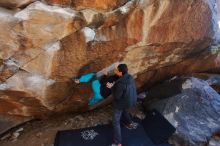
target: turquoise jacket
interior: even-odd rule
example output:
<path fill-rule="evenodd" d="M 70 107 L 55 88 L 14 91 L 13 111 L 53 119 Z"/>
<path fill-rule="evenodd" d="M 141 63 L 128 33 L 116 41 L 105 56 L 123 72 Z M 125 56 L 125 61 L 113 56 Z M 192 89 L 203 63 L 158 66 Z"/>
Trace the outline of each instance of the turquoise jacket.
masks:
<path fill-rule="evenodd" d="M 80 83 L 86 83 L 90 81 L 95 75 L 95 73 L 87 73 L 89 74 L 82 75 L 79 79 Z"/>

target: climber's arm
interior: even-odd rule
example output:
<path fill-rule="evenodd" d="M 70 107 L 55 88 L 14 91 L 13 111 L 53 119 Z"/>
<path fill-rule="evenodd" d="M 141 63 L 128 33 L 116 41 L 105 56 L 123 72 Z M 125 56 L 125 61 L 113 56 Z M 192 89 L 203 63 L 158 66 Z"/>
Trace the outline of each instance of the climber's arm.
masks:
<path fill-rule="evenodd" d="M 78 79 L 74 79 L 75 83 L 86 83 L 90 81 L 95 75 L 95 73 L 89 73 L 84 75 L 83 75 Z"/>

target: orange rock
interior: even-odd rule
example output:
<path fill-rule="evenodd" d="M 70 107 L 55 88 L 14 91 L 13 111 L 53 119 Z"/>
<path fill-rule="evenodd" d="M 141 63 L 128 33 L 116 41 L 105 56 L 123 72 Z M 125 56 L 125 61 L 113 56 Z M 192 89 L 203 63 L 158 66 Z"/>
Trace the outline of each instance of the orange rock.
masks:
<path fill-rule="evenodd" d="M 14 33 L 13 29 L 17 23 L 18 20 L 17 19 L 13 17 L 13 12 L 2 8 L 0 8 L 0 20 L 1 18 L 0 27 L 0 32 L 1 30 L 0 37 L 0 58 L 3 59 L 7 59 L 17 51 L 18 51 L 20 44 L 19 44 L 17 35 Z"/>
<path fill-rule="evenodd" d="M 160 1 L 158 4 L 156 3 L 153 4 L 154 8 L 157 13 L 154 17 L 150 23 L 150 31 L 148 32 L 148 36 L 145 40 L 149 43 L 153 43 L 176 42 L 188 42 L 196 40 L 207 39 L 207 37 L 211 37 L 214 33 L 212 27 L 210 27 L 212 24 L 212 12 L 210 6 L 204 1 L 199 1 L 195 2 L 185 1 L 178 2 L 170 1 Z"/>
<path fill-rule="evenodd" d="M 39 116 L 39 117 L 43 114 L 41 113 L 47 114 L 48 112 L 48 110 L 44 107 L 41 104 L 39 100 L 27 93 L 18 91 L 1 91 L 0 94 L 2 98 L 1 97 L 0 103 L 1 107 L 0 114 L 17 115 L 21 115 L 29 117 L 34 115 L 35 116 Z"/>
<path fill-rule="evenodd" d="M 80 14 L 70 9 L 63 9 L 59 7 L 46 5 L 40 2 L 35 2 L 23 10 L 15 14 L 15 17 L 22 21 L 18 24 L 16 28 L 16 32 L 20 35 L 21 39 L 26 40 L 21 42 L 25 48 L 30 48 L 30 47 L 34 48 L 41 47 L 47 44 L 48 43 L 55 42 L 76 31 L 81 28 L 84 23 L 84 21 Z"/>
<path fill-rule="evenodd" d="M 80 31 L 77 32 L 72 34 L 68 36 L 61 40 L 61 49 L 57 51 L 56 55 L 54 56 L 52 61 L 50 78 L 54 78 L 62 80 L 68 80 L 70 77 L 78 75 L 78 71 L 86 64 L 87 56 L 86 45 L 85 38 L 82 32 Z"/>
<path fill-rule="evenodd" d="M 216 66 L 216 62 L 212 60 L 215 60 L 216 58 L 220 58 L 216 55 L 207 55 L 208 52 L 205 52 L 199 55 L 195 55 L 195 56 L 191 58 L 187 58 L 180 62 L 162 67 L 156 68 L 152 68 L 152 69 L 139 74 L 137 76 L 136 82 L 139 89 L 142 90 L 144 89 L 145 90 L 149 88 L 156 83 L 161 82 L 159 81 L 165 80 L 172 77 L 176 76 L 185 75 L 190 75 L 193 73 L 200 72 L 204 72 L 210 69 L 211 68 L 215 68 Z M 146 82 L 143 87 L 143 81 L 147 81 Z"/>
<path fill-rule="evenodd" d="M 46 1 L 57 6 L 50 6 L 40 2 L 36 2 L 28 6 L 24 9 L 14 14 L 10 12 L 9 22 L 5 20 L 0 22 L 1 30 L 3 35 L 0 34 L 0 42 L 1 72 L 0 77 L 1 81 L 0 88 L 1 92 L 0 115 L 8 112 L 12 115 L 35 116 L 73 111 L 79 111 L 86 110 L 89 99 L 92 95 L 90 84 L 83 84 L 77 85 L 70 79 L 89 72 L 97 72 L 115 64 L 113 63 L 124 62 L 128 64 L 130 73 L 136 77 L 138 89 L 146 88 L 158 82 L 173 76 L 205 71 L 218 68 L 220 64 L 219 45 L 209 48 L 216 39 L 215 35 L 217 23 L 214 8 L 211 1 L 204 0 L 196 1 L 180 1 L 134 0 L 127 2 L 127 0 L 120 1 L 112 0 L 102 1 L 96 0 L 92 1 L 48 0 Z M 73 9 L 59 7 L 60 5 L 65 7 L 71 5 Z M 24 99 L 19 96 L 24 94 Z M 30 106 L 32 102 L 34 106 Z"/>
<path fill-rule="evenodd" d="M 0 2 L 0 6 L 8 8 L 19 8 L 27 5 L 30 4 L 30 3 L 36 1 L 34 0 L 1 0 Z"/>
<path fill-rule="evenodd" d="M 124 13 L 120 11 L 116 11 L 116 13 L 114 13 L 108 16 L 107 17 L 104 22 L 98 29 L 96 33 L 95 40 L 98 41 L 109 41 L 121 39 L 123 40 L 126 39 L 128 44 L 131 45 L 138 42 L 142 40 L 142 35 L 143 17 L 144 13 L 143 13 L 142 9 L 136 8 L 138 9 L 133 9 L 135 8 L 131 6 L 129 11 L 127 13 L 123 14 Z"/>
<path fill-rule="evenodd" d="M 53 4 L 63 6 L 70 6 L 77 9 L 78 10 L 89 8 L 93 9 L 102 10 L 112 10 L 118 7 L 119 7 L 129 1 L 127 0 L 46 0 L 49 4 Z"/>
<path fill-rule="evenodd" d="M 46 0 L 47 3 L 50 4 L 64 6 L 71 6 L 72 0 Z"/>
<path fill-rule="evenodd" d="M 73 7 L 76 7 L 77 10 L 81 9 L 88 8 L 100 10 L 112 10 L 116 8 L 121 6 L 127 2 L 129 1 L 127 0 L 103 0 L 105 1 L 101 0 L 89 0 L 91 1 L 85 0 L 72 0 Z"/>

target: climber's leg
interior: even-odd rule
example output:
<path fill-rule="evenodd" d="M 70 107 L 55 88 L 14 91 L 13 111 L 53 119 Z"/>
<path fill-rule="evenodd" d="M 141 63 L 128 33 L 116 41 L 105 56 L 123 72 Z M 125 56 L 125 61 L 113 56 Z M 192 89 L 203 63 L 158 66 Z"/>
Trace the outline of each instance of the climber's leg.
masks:
<path fill-rule="evenodd" d="M 103 99 L 102 95 L 101 97 L 100 89 L 101 85 L 99 81 L 100 80 L 95 80 L 93 81 L 92 82 L 92 88 L 94 95 L 90 100 L 89 102 L 89 106 L 93 106 L 94 105 L 99 101 Z"/>

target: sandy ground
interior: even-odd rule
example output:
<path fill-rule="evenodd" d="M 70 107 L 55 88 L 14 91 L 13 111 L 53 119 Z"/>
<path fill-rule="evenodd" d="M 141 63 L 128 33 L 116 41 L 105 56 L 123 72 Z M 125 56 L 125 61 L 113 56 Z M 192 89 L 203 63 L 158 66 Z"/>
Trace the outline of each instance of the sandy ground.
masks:
<path fill-rule="evenodd" d="M 76 114 L 68 114 L 51 118 L 46 120 L 40 120 L 27 123 L 23 126 L 17 127 L 13 130 L 9 132 L 4 136 L 8 137 L 4 139 L 0 141 L 0 146 L 53 146 L 55 138 L 57 131 L 62 130 L 75 129 L 89 127 L 95 126 L 98 124 L 106 124 L 111 122 L 112 116 L 112 107 L 110 106 L 106 106 L 105 108 L 99 109 L 78 115 Z M 144 118 L 144 114 L 142 113 L 140 105 L 139 104 L 136 108 L 131 111 L 131 113 L 135 116 L 140 118 Z M 14 132 L 16 131 L 20 129 L 22 131 L 18 132 Z"/>

